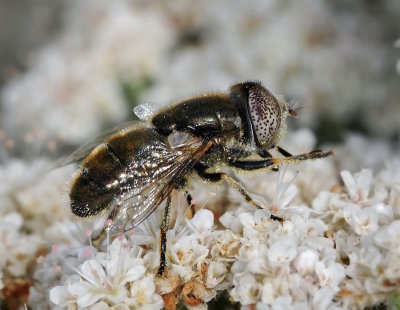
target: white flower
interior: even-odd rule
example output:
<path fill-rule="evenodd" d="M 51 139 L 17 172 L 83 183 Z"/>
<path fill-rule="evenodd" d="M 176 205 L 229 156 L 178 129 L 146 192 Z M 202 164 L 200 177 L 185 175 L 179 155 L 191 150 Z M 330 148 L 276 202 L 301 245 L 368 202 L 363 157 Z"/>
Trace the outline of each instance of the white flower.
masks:
<path fill-rule="evenodd" d="M 397 221 L 393 221 L 390 225 L 384 227 L 377 231 L 373 238 L 376 245 L 386 250 L 391 252 L 396 255 L 400 255 L 400 220 L 395 220 Z"/>
<path fill-rule="evenodd" d="M 175 241 L 177 243 L 170 243 L 168 248 L 171 266 L 171 273 L 179 275 L 187 282 L 199 269 L 200 265 L 208 255 L 209 251 L 207 247 L 198 243 L 195 236 L 187 236 Z"/>
<path fill-rule="evenodd" d="M 245 206 L 241 206 L 237 208 L 232 211 L 225 212 L 220 218 L 219 220 L 222 225 L 229 229 L 234 233 L 241 233 L 243 228 L 242 218 L 238 215 L 244 214 L 247 211 L 252 211 L 254 207 L 246 205 Z"/>
<path fill-rule="evenodd" d="M 153 276 L 147 276 L 139 281 L 133 281 L 130 288 L 130 298 L 126 298 L 124 301 L 126 304 L 134 309 L 151 310 L 157 310 L 163 308 L 163 301 L 161 296 L 155 293 L 155 286 Z"/>
<path fill-rule="evenodd" d="M 287 165 L 280 167 L 279 175 L 277 179 L 276 192 L 271 205 L 270 209 L 273 213 L 278 211 L 287 209 L 291 201 L 295 198 L 298 193 L 298 189 L 296 185 L 292 183 L 285 183 L 283 180 L 287 167 Z"/>
<path fill-rule="evenodd" d="M 288 309 L 292 308 L 292 300 L 291 296 L 280 296 L 276 298 L 272 305 L 271 309 L 274 310 L 284 309 Z"/>
<path fill-rule="evenodd" d="M 305 276 L 314 273 L 315 269 L 315 265 L 318 260 L 318 254 L 315 250 L 311 249 L 307 248 L 309 249 L 305 249 L 299 253 L 293 263 L 294 266 L 299 273 L 300 275 Z"/>
<path fill-rule="evenodd" d="M 56 305 L 57 305 L 61 307 L 68 307 L 69 303 L 73 304 L 76 300 L 74 296 L 67 290 L 66 290 L 64 286 L 56 286 L 51 289 L 49 293 L 49 297 L 52 302 Z"/>
<path fill-rule="evenodd" d="M 296 234 L 301 236 L 304 238 L 310 238 L 323 236 L 325 231 L 328 229 L 328 225 L 322 220 L 318 218 L 310 218 L 304 219 L 304 217 L 296 215 L 291 216 L 291 222 L 294 227 L 295 232 L 291 234 L 297 233 Z"/>
<path fill-rule="evenodd" d="M 349 194 L 351 200 L 361 205 L 365 204 L 368 200 L 370 192 L 370 188 L 372 181 L 372 171 L 370 170 L 364 169 L 352 176 L 349 171 L 342 171 L 341 176 Z"/>
<path fill-rule="evenodd" d="M 212 212 L 208 210 L 204 209 L 202 209 L 198 211 L 190 222 L 193 226 L 196 231 L 201 234 L 201 233 L 205 232 L 205 233 L 209 232 L 212 228 L 214 224 L 214 216 Z"/>
<path fill-rule="evenodd" d="M 90 310 L 130 310 L 128 306 L 124 304 L 120 304 L 112 306 L 109 306 L 106 302 L 102 301 L 93 305 L 88 308 Z"/>
<path fill-rule="evenodd" d="M 9 160 L 6 165 L 0 165 L 0 201 L 1 207 L 0 212 L 0 216 L 15 211 L 17 207 L 19 212 L 24 218 L 24 227 L 28 230 L 39 234 L 43 233 L 43 229 L 47 228 L 57 221 L 65 218 L 66 203 L 63 193 L 71 173 L 71 167 L 57 169 L 49 172 L 48 169 L 54 166 L 54 162 L 42 159 L 37 159 L 29 163 L 18 160 Z"/>
<path fill-rule="evenodd" d="M 113 242 L 106 253 L 98 252 L 94 258 L 84 261 L 74 275 L 70 276 L 63 287 L 59 286 L 53 288 L 50 292 L 51 301 L 57 305 L 64 306 L 69 303 L 74 302 L 81 307 L 89 307 L 102 299 L 114 305 L 116 305 L 123 301 L 128 295 L 126 284 L 139 280 L 144 276 L 146 269 L 143 265 L 142 259 L 136 257 L 140 252 L 131 249 L 124 238 L 116 238 Z"/>
<path fill-rule="evenodd" d="M 103 298 L 111 299 L 115 301 L 122 301 L 126 294 L 124 286 L 113 287 L 106 274 L 103 267 L 96 260 L 90 260 L 85 262 L 81 267 L 81 279 L 74 276 L 70 278 L 67 284 L 67 292 L 63 292 L 66 288 L 58 286 L 54 288 L 50 291 L 50 295 L 52 302 L 61 306 L 68 304 L 68 301 L 72 299 L 81 307 L 87 307 L 92 305 Z"/>
<path fill-rule="evenodd" d="M 315 272 L 318 277 L 321 287 L 327 286 L 335 290 L 337 290 L 340 283 L 346 276 L 343 266 L 335 262 L 329 261 L 318 261 L 315 265 Z"/>
<path fill-rule="evenodd" d="M 19 277 L 26 274 L 29 263 L 34 261 L 35 255 L 42 243 L 38 237 L 34 235 L 25 235 L 21 230 L 23 226 L 24 222 L 23 216 L 15 211 L 4 216 L 0 216 L 0 251 L 2 254 L 0 260 L 0 268 L 4 268 L 10 274 L 14 277 Z"/>
<path fill-rule="evenodd" d="M 209 210 L 205 209 L 202 209 L 198 211 L 190 221 L 186 220 L 186 223 L 180 228 L 175 226 L 176 236 L 178 238 L 180 238 L 186 234 L 191 233 L 197 238 L 197 242 L 204 245 L 208 246 L 210 243 L 210 238 L 213 239 L 214 237 L 213 233 L 214 223 L 214 217 L 213 213 Z"/>
<path fill-rule="evenodd" d="M 206 283 L 205 283 L 207 288 L 214 288 L 218 286 L 220 284 L 227 278 L 228 272 L 226 265 L 221 262 L 216 262 L 212 261 L 207 268 Z"/>
<path fill-rule="evenodd" d="M 268 258 L 272 265 L 289 265 L 292 260 L 296 257 L 297 253 L 297 242 L 294 238 L 288 237 L 283 237 L 270 246 L 268 252 Z"/>
<path fill-rule="evenodd" d="M 231 292 L 232 297 L 237 301 L 239 301 L 244 305 L 252 304 L 257 302 L 260 297 L 262 288 L 260 284 L 253 275 L 247 273 L 243 273 L 245 274 L 238 275 L 233 279 L 233 283 L 234 287 Z"/>
<path fill-rule="evenodd" d="M 267 282 L 263 285 L 262 290 L 262 302 L 266 304 L 272 304 L 276 297 L 277 293 L 273 283 L 271 282 Z"/>
<path fill-rule="evenodd" d="M 353 205 L 349 204 L 344 210 L 344 217 L 346 221 L 352 228 L 357 234 L 362 235 L 369 234 L 375 232 L 379 228 L 378 223 L 378 214 L 373 207 L 368 207 L 360 209 L 358 205 Z"/>
<path fill-rule="evenodd" d="M 329 214 L 328 212 L 330 211 L 329 208 L 331 205 L 330 201 L 335 197 L 336 197 L 333 193 L 326 191 L 322 191 L 318 193 L 318 194 L 312 201 L 311 205 L 313 210 L 317 211 L 317 212 L 323 214 L 321 213 Z M 332 213 L 335 211 L 331 211 Z"/>
<path fill-rule="evenodd" d="M 236 256 L 239 250 L 240 242 L 239 236 L 232 233 L 232 231 L 226 229 L 221 232 L 216 236 L 213 244 L 210 251 L 211 256 L 220 261 L 227 262 L 225 263 L 231 262 L 236 260 Z"/>
<path fill-rule="evenodd" d="M 312 299 L 312 304 L 314 309 L 318 309 L 321 310 L 325 309 L 329 309 L 332 304 L 332 300 L 335 294 L 335 292 L 332 288 L 326 287 L 322 287 L 322 288 L 318 290 L 315 294 Z"/>
<path fill-rule="evenodd" d="M 256 229 L 258 228 L 255 221 L 254 216 L 253 214 L 247 213 L 242 213 L 238 216 L 240 221 L 243 226 L 243 236 L 250 239 L 259 237 L 260 230 Z"/>

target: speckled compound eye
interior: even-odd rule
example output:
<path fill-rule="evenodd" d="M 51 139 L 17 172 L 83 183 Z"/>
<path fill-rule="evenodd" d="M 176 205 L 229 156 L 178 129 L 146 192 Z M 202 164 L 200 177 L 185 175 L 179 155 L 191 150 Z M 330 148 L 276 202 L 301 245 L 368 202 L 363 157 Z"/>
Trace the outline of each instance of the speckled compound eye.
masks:
<path fill-rule="evenodd" d="M 258 146 L 268 146 L 274 139 L 279 132 L 281 121 L 281 110 L 277 99 L 266 89 L 259 85 L 249 87 L 248 98 L 248 106 L 251 120 L 253 127 L 254 135 Z"/>

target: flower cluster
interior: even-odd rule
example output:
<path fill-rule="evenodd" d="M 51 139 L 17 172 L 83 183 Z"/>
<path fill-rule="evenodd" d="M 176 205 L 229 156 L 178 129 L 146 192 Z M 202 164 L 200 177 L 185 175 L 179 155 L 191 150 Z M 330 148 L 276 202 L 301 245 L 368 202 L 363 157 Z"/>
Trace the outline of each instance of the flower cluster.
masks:
<path fill-rule="evenodd" d="M 62 169 L 50 170 L 56 165 L 52 161 L 41 159 L 37 159 L 30 163 L 20 160 L 9 160 L 6 165 L 0 165 L 0 201 L 1 207 L 0 212 L 0 216 L 5 216 L 11 212 L 18 212 L 23 218 L 23 225 L 24 231 L 34 232 L 40 235 L 44 232 L 44 227 L 49 227 L 66 215 L 66 200 L 65 194 L 67 183 L 72 172 L 71 167 L 66 167 Z"/>
<path fill-rule="evenodd" d="M 78 268 L 72 267 L 75 273 L 67 277 L 62 285 L 54 287 L 50 290 L 49 297 L 52 303 L 58 306 L 56 308 L 66 308 L 70 305 L 75 305 L 81 308 L 100 309 L 109 309 L 107 305 L 112 305 L 118 307 L 118 309 L 137 309 L 141 308 L 152 309 L 160 309 L 163 305 L 161 297 L 155 293 L 155 287 L 153 275 L 146 275 L 146 270 L 141 257 L 141 250 L 137 247 L 132 248 L 122 236 L 115 239 L 111 245 L 107 248 L 107 253 L 102 252 L 92 253 L 87 247 L 85 252 L 87 259 L 80 264 Z M 57 255 L 65 255 L 62 252 Z M 66 261 L 64 268 L 68 266 Z"/>
<path fill-rule="evenodd" d="M 168 232 L 167 273 L 162 277 L 155 277 L 159 262 L 159 229 L 163 211 L 161 207 L 144 222 L 132 231 L 110 242 L 91 244 L 91 224 L 65 219 L 65 204 L 60 193 L 71 171 L 63 168 L 43 175 L 50 162 L 38 161 L 30 165 L 19 161 L 11 161 L 2 170 L 0 233 L 2 256 L 0 262 L 0 285 L 9 292 L 12 285 L 31 285 L 28 304 L 34 307 L 62 309 L 70 307 L 101 309 L 173 308 L 180 302 L 191 308 L 203 308 L 222 291 L 227 291 L 233 300 L 245 305 L 255 305 L 259 308 L 278 307 L 292 308 L 311 307 L 324 309 L 343 308 L 361 308 L 381 303 L 392 304 L 397 295 L 400 265 L 398 258 L 400 219 L 400 161 L 393 149 L 379 142 L 372 142 L 353 135 L 343 146 L 336 149 L 339 159 L 333 158 L 303 163 L 295 167 L 282 167 L 279 175 L 261 172 L 252 176 L 241 176 L 242 182 L 267 209 L 257 211 L 247 204 L 230 189 L 226 192 L 221 188 L 216 195 L 202 186 L 189 187 L 196 205 L 207 209 L 200 209 L 191 220 L 186 219 L 186 204 L 179 195 L 174 196 L 174 205 L 178 211 Z M 313 148 L 315 139 L 309 131 L 301 130 L 288 134 L 283 143 L 291 144 L 296 153 Z M 338 180 L 335 174 L 335 161 L 344 166 L 369 165 L 376 170 L 364 169 L 355 174 L 343 169 Z M 385 160 L 385 166 L 375 158 L 357 155 L 357 151 L 367 150 L 372 146 Z M 270 211 L 285 219 L 282 224 L 269 219 Z M 36 264 L 32 283 L 29 275 Z M 51 244 L 60 244 L 48 253 Z M 103 219 L 98 219 L 98 225 L 102 225 Z"/>
<path fill-rule="evenodd" d="M 37 284 L 31 290 L 30 302 L 43 307 L 50 303 L 57 309 L 63 309 L 73 306 L 80 308 L 101 309 L 160 309 L 164 306 L 170 309 L 174 308 L 177 302 L 182 301 L 188 306 L 205 306 L 204 303 L 216 297 L 217 291 L 226 289 L 229 285 L 230 275 L 227 268 L 232 264 L 238 244 L 237 237 L 230 233 L 213 230 L 214 220 L 212 212 L 201 209 L 191 221 L 177 220 L 175 227 L 168 232 L 168 271 L 166 276 L 156 279 L 154 275 L 158 267 L 159 252 L 157 232 L 160 222 L 160 214 L 155 214 L 132 234 L 127 234 L 128 240 L 122 234 L 102 251 L 90 245 L 85 245 L 67 246 L 63 245 L 54 247 L 54 251 L 41 259 L 34 277 Z M 66 226 L 74 226 L 69 222 L 65 222 Z"/>
<path fill-rule="evenodd" d="M 255 305 L 260 309 L 284 308 L 288 309 L 309 308 L 327 309 L 362 308 L 381 303 L 390 304 L 400 281 L 399 241 L 400 227 L 400 183 L 398 171 L 389 168 L 381 171 L 374 179 L 372 170 L 363 170 L 355 174 L 345 171 L 340 174 L 344 185 L 336 185 L 329 191 L 321 191 L 308 206 L 298 197 L 299 190 L 295 180 L 290 184 L 279 184 L 273 206 L 285 218 L 283 223 L 270 220 L 270 212 L 264 209 L 255 209 L 246 205 L 234 206 L 237 201 L 232 199 L 231 210 L 221 216 L 219 225 L 214 219 L 214 213 L 205 209 L 199 210 L 191 220 L 185 218 L 185 207 L 179 207 L 175 222 L 168 231 L 167 272 L 161 277 L 155 277 L 159 258 L 159 227 L 163 210 L 158 210 L 131 233 L 117 238 L 103 250 L 82 243 L 75 247 L 63 247 L 45 257 L 36 273 L 36 284 L 31 302 L 41 299 L 52 303 L 55 309 L 63 309 L 73 305 L 79 308 L 102 309 L 174 309 L 176 303 L 180 302 L 193 309 L 204 309 L 207 302 L 215 298 L 219 291 L 227 290 L 234 301 L 238 301 L 243 305 Z M 207 208 L 218 210 L 214 204 L 217 200 L 209 199 Z M 46 290 L 50 290 L 50 296 L 44 295 Z M 39 289 L 39 283 L 48 285 Z"/>
<path fill-rule="evenodd" d="M 297 206 L 298 211 L 289 216 L 282 225 L 268 221 L 268 217 L 260 210 L 248 213 L 237 211 L 233 214 L 227 213 L 220 220 L 225 226 L 242 232 L 241 247 L 232 268 L 234 287 L 231 292 L 233 298 L 244 304 L 257 304 L 262 308 L 266 306 L 280 306 L 284 308 L 311 308 L 326 309 L 334 307 L 355 308 L 362 308 L 382 302 L 389 302 L 392 294 L 396 294 L 400 278 L 398 254 L 398 236 L 400 232 L 399 203 L 399 181 L 388 183 L 387 173 L 397 173 L 390 169 L 383 171 L 374 181 L 371 170 L 364 170 L 352 176 L 347 170 L 341 173 L 345 187 L 335 186 L 332 191 L 322 191 L 312 202 L 312 209 L 304 210 L 304 206 Z"/>
<path fill-rule="evenodd" d="M 371 170 L 363 170 L 353 176 L 347 171 L 343 171 L 341 174 L 345 187 L 336 193 L 321 193 L 314 201 L 313 208 L 325 213 L 331 213 L 331 226 L 338 227 L 331 232 L 335 241 L 337 250 L 343 263 L 346 267 L 346 278 L 342 284 L 340 294 L 342 298 L 341 304 L 346 307 L 364 307 L 382 301 L 386 301 L 398 292 L 398 285 L 400 277 L 398 258 L 400 212 L 399 195 L 399 171 L 398 162 L 384 170 L 374 179 Z"/>
<path fill-rule="evenodd" d="M 23 219 L 21 215 L 17 213 L 10 213 L 5 216 L 0 218 L 0 250 L 2 254 L 0 261 L 0 267 L 3 272 L 17 277 L 27 274 L 27 265 L 35 254 L 40 243 L 40 239 L 35 236 L 23 236 L 20 231 L 23 223 Z M 19 240 L 16 244 L 15 240 Z"/>

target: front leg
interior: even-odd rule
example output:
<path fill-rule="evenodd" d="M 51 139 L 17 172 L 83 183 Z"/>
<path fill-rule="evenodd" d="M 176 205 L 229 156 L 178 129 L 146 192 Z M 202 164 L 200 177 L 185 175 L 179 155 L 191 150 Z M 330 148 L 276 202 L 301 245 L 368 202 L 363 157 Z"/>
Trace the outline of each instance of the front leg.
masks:
<path fill-rule="evenodd" d="M 279 146 L 276 146 L 275 149 L 281 154 L 285 157 L 290 157 L 293 155 L 287 151 Z M 274 157 L 267 151 L 269 150 L 260 150 L 259 152 L 258 150 L 258 155 L 265 159 Z M 277 172 L 279 171 L 279 167 L 275 166 L 276 167 L 272 167 L 271 170 Z"/>
<path fill-rule="evenodd" d="M 293 156 L 293 155 L 284 149 L 279 146 L 276 146 L 276 150 L 285 157 L 289 157 Z"/>
<path fill-rule="evenodd" d="M 267 158 L 271 158 L 273 157 L 269 151 L 265 149 L 261 150 L 260 149 L 257 153 L 259 156 L 265 159 Z M 281 154 L 285 157 L 290 157 L 293 155 L 287 151 L 279 146 L 276 146 L 275 149 Z"/>
<path fill-rule="evenodd" d="M 311 152 L 298 155 L 290 156 L 283 158 L 273 158 L 273 157 L 258 161 L 254 160 L 250 161 L 242 160 L 236 160 L 238 161 L 231 160 L 227 162 L 229 166 L 237 168 L 237 169 L 249 171 L 269 168 L 270 169 L 278 168 L 277 167 L 279 164 L 286 163 L 290 164 L 306 160 L 322 158 L 330 156 L 334 154 L 333 151 L 324 152 L 320 150 L 316 150 Z"/>

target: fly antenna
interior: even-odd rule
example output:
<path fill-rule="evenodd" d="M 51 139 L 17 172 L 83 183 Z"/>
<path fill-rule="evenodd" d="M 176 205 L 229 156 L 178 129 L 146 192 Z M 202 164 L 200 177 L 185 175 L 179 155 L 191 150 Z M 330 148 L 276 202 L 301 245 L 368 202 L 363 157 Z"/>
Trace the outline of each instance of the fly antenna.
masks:
<path fill-rule="evenodd" d="M 304 108 L 304 106 L 300 106 L 299 101 L 297 100 L 292 100 L 288 102 L 288 109 L 289 115 L 291 115 L 293 117 L 297 117 L 298 115 L 298 111 Z"/>

